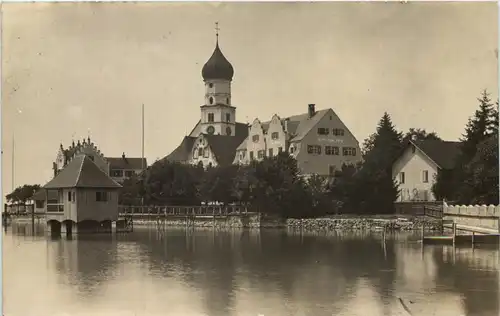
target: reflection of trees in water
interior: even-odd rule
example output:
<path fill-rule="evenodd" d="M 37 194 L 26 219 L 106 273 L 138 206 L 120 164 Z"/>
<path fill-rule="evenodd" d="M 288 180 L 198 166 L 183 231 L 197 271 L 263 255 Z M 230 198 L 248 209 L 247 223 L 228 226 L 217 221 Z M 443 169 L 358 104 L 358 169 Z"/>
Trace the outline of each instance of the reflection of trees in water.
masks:
<path fill-rule="evenodd" d="M 322 312 L 313 302 L 329 302 L 329 306 L 333 306 L 334 301 L 347 296 L 360 277 L 364 277 L 375 286 L 382 302 L 386 302 L 392 296 L 396 265 L 394 243 L 387 240 L 385 256 L 380 240 L 371 237 L 357 238 L 332 238 L 305 236 L 292 236 L 283 231 L 273 230 L 257 232 L 249 231 L 215 232 L 207 230 L 194 232 L 187 235 L 181 231 L 169 231 L 166 238 L 149 238 L 148 232 L 137 236 L 151 257 L 151 269 L 168 274 L 165 262 L 178 262 L 183 272 L 183 279 L 199 288 L 205 289 L 205 303 L 210 315 L 215 314 L 220 315 L 222 311 L 231 309 L 237 278 L 244 278 L 252 289 L 263 292 L 272 288 L 274 293 L 277 289 L 286 300 L 307 302 L 313 314 Z"/>
<path fill-rule="evenodd" d="M 114 278 L 114 273 L 117 263 L 117 243 L 113 239 L 111 235 L 103 235 L 81 235 L 67 239 L 65 236 L 58 240 L 53 240 L 53 245 L 56 249 L 56 268 L 58 272 L 66 275 L 70 284 L 77 287 L 79 292 L 85 295 L 90 295 L 95 293 L 107 282 Z"/>
<path fill-rule="evenodd" d="M 499 300 L 499 270 L 498 263 L 487 262 L 487 257 L 495 253 L 495 250 L 478 249 L 472 250 L 472 248 L 462 249 L 457 249 L 454 256 L 452 247 L 436 247 L 434 250 L 434 256 L 437 267 L 437 282 L 445 286 L 446 290 L 452 291 L 461 295 L 464 308 L 466 315 L 474 316 L 479 315 L 483 316 L 496 315 L 500 315 Z M 441 287 L 437 287 L 439 292 Z"/>

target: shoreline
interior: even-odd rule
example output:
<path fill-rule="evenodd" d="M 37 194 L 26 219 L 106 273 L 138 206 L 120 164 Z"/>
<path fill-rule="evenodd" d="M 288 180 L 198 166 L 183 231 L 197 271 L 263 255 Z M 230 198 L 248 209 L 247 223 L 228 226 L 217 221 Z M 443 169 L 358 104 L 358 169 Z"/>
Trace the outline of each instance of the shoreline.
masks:
<path fill-rule="evenodd" d="M 425 216 L 409 215 L 337 215 L 319 218 L 295 219 L 287 219 L 285 220 L 262 216 L 258 214 L 232 215 L 222 217 L 214 217 L 210 216 L 195 218 L 153 218 L 149 217 L 145 218 L 134 218 L 133 223 L 135 227 L 155 226 L 160 227 L 177 227 L 200 228 L 225 229 L 235 228 L 258 229 L 265 229 L 269 228 L 280 229 L 286 229 L 290 231 L 298 231 L 317 232 L 321 233 L 327 231 L 381 231 L 391 232 L 402 231 L 421 231 L 423 227 L 425 231 L 438 231 L 442 230 L 442 219 L 434 218 Z M 26 224 L 31 223 L 31 218 L 21 217 L 12 218 L 12 223 Z M 35 219 L 35 224 L 42 224 L 45 220 L 39 217 Z"/>
<path fill-rule="evenodd" d="M 177 227 L 204 228 L 243 228 L 254 229 L 269 228 L 316 232 L 331 231 L 421 231 L 422 227 L 427 231 L 440 231 L 442 228 L 442 220 L 440 219 L 423 216 L 395 215 L 375 215 L 371 216 L 349 215 L 339 215 L 330 217 L 301 219 L 288 219 L 284 220 L 268 218 L 257 218 L 254 216 L 248 221 L 244 221 L 238 216 L 217 219 L 203 218 L 192 220 L 180 219 L 169 219 L 156 221 L 156 219 L 134 219 L 134 226 L 154 226 Z"/>

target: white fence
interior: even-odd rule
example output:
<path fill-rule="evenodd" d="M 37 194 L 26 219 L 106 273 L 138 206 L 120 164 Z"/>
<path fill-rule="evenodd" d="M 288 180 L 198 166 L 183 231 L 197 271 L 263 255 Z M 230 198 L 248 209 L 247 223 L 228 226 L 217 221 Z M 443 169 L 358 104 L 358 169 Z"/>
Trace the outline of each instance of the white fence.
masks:
<path fill-rule="evenodd" d="M 499 230 L 500 233 L 500 205 L 448 205 L 444 202 L 443 215 L 445 220 L 453 220 L 456 224 L 484 228 Z"/>

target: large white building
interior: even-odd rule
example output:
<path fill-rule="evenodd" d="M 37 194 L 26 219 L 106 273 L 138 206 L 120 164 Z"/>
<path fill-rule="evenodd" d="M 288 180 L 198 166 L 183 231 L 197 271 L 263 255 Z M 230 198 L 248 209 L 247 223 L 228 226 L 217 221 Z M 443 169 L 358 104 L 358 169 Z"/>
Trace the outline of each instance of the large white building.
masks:
<path fill-rule="evenodd" d="M 263 122 L 256 118 L 252 124 L 240 123 L 236 121 L 236 108 L 231 101 L 231 84 L 234 73 L 233 67 L 220 50 L 217 36 L 216 46 L 212 55 L 203 67 L 202 76 L 205 84 L 204 103 L 200 108 L 201 118 L 188 136 L 184 137 L 180 145 L 167 156 L 166 160 L 207 166 L 228 165 L 234 163 L 244 164 L 254 160 L 260 160 L 267 156 L 274 156 L 283 151 L 292 154 L 297 160 L 299 168 L 303 174 L 311 174 L 330 175 L 345 163 L 355 163 L 361 160 L 359 143 L 346 126 L 332 109 L 317 110 L 314 104 L 304 106 L 305 113 L 282 118 L 276 114 L 268 121 Z"/>

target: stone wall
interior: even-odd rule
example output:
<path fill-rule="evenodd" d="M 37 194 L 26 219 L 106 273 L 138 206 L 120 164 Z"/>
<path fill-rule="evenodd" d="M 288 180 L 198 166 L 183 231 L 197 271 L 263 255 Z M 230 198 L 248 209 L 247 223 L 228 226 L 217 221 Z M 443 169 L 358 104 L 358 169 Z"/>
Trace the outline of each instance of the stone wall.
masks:
<path fill-rule="evenodd" d="M 333 217 L 312 219 L 287 219 L 287 226 L 294 229 L 313 230 L 384 230 L 384 229 L 392 231 L 400 230 L 402 231 L 421 230 L 423 225 L 425 230 L 432 231 L 439 231 L 442 227 L 442 221 L 438 219 L 418 216 L 379 216 L 375 217 L 367 216 L 363 217 L 359 216 L 337 216 Z"/>
<path fill-rule="evenodd" d="M 269 219 L 263 218 L 257 213 L 248 213 L 244 214 L 230 214 L 226 216 L 197 216 L 196 218 L 176 217 L 172 216 L 166 218 L 160 217 L 156 219 L 152 218 L 146 218 L 142 219 L 134 218 L 134 225 L 154 225 L 186 227 L 196 227 L 219 228 L 250 228 L 273 227 L 279 226 L 279 223 Z M 284 223 L 280 226 L 284 227 Z"/>
<path fill-rule="evenodd" d="M 448 220 L 453 220 L 456 224 L 491 229 L 500 230 L 500 206 L 490 205 L 447 205 L 445 202 L 443 210 L 443 219 Z"/>
<path fill-rule="evenodd" d="M 176 218 L 172 217 L 165 219 L 134 219 L 134 225 L 155 225 L 185 227 L 199 227 L 223 229 L 228 228 L 288 228 L 292 230 L 299 229 L 311 231 L 338 230 L 384 230 L 401 230 L 405 231 L 416 230 L 421 230 L 423 225 L 425 230 L 438 231 L 442 228 L 442 220 L 427 217 L 415 216 L 338 216 L 326 218 L 306 219 L 294 219 L 282 220 L 270 217 L 264 217 L 259 214 L 253 213 L 248 214 L 232 215 L 217 217 L 208 216 L 204 217 L 200 216 L 193 220 L 180 217 Z"/>

